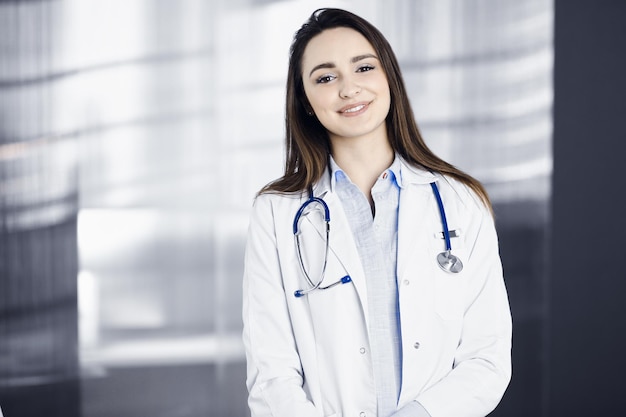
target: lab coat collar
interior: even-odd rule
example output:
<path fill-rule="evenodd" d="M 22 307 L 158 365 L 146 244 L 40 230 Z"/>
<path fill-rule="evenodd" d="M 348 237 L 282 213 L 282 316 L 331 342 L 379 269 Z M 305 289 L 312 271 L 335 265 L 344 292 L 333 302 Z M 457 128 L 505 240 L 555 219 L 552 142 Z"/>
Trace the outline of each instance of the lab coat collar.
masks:
<path fill-rule="evenodd" d="M 418 167 L 408 164 L 404 159 L 400 158 L 401 164 L 400 172 L 402 177 L 400 183 L 403 188 L 409 185 L 413 184 L 420 185 L 429 184 L 437 180 L 438 177 L 436 176 L 430 171 L 422 167 Z"/>

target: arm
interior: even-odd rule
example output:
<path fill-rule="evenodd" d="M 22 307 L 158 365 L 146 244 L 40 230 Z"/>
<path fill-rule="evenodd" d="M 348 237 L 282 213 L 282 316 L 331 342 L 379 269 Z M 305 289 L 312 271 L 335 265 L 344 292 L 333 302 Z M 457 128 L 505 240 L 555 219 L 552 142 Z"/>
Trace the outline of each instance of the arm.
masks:
<path fill-rule="evenodd" d="M 243 338 L 247 361 L 247 385 L 249 392 L 249 403 L 252 417 L 268 416 L 283 417 L 317 417 L 318 413 L 303 389 L 303 377 L 284 290 L 277 246 L 272 205 L 269 196 L 260 196 L 256 200 L 250 222 L 246 249 L 243 284 Z"/>
<path fill-rule="evenodd" d="M 466 242 L 468 257 L 463 279 L 470 280 L 469 290 L 461 335 L 454 359 L 453 368 L 447 376 L 420 395 L 416 400 L 434 417 L 451 416 L 483 417 L 493 410 L 499 402 L 510 380 L 511 374 L 511 318 L 498 249 L 497 237 L 492 216 L 485 210 L 481 210 L 469 226 L 467 236 L 474 236 L 472 240 Z"/>

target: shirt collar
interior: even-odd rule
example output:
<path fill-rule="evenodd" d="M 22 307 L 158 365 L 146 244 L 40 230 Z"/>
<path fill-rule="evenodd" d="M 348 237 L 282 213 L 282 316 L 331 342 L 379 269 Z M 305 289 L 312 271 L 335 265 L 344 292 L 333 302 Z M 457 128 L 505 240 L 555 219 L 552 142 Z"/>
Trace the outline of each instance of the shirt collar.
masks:
<path fill-rule="evenodd" d="M 389 170 L 393 173 L 399 186 L 403 188 L 413 184 L 428 184 L 438 180 L 438 176 L 422 167 L 418 167 L 408 164 L 403 158 L 396 154 L 393 163 L 386 171 Z M 337 180 L 337 172 L 341 172 L 344 176 L 345 174 L 330 155 L 327 175 L 323 175 L 319 182 L 314 186 L 315 195 L 322 195 L 329 191 L 333 191 Z"/>

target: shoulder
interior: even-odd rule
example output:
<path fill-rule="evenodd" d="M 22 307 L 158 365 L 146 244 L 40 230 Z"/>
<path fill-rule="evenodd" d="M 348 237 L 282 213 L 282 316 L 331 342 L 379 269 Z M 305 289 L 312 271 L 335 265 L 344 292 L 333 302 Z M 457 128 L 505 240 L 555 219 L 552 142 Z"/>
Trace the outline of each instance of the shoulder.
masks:
<path fill-rule="evenodd" d="M 255 197 L 252 210 L 253 217 L 261 215 L 263 216 L 274 215 L 283 211 L 293 211 L 292 207 L 296 207 L 300 205 L 304 197 L 304 193 L 289 193 L 267 192 L 263 192 Z"/>
<path fill-rule="evenodd" d="M 462 210 L 472 213 L 491 216 L 490 210 L 484 203 L 478 194 L 466 184 L 457 179 L 445 174 L 436 173 L 434 174 L 437 178 L 437 184 L 444 201 L 457 206 Z"/>
<path fill-rule="evenodd" d="M 259 194 L 255 197 L 253 206 L 262 205 L 289 204 L 301 201 L 305 194 L 304 192 L 283 193 L 283 192 L 266 191 Z"/>

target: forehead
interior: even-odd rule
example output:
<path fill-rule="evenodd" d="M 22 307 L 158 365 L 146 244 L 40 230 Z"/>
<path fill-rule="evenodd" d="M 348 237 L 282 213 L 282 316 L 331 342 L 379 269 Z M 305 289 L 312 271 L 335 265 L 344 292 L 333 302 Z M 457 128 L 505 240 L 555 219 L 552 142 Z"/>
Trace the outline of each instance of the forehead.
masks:
<path fill-rule="evenodd" d="M 302 68 L 306 73 L 306 69 L 322 63 L 330 62 L 339 64 L 361 54 L 368 53 L 377 54 L 370 42 L 360 33 L 354 29 L 342 27 L 325 30 L 311 39 L 305 48 L 302 60 Z"/>

